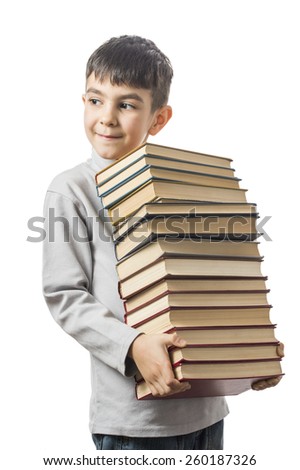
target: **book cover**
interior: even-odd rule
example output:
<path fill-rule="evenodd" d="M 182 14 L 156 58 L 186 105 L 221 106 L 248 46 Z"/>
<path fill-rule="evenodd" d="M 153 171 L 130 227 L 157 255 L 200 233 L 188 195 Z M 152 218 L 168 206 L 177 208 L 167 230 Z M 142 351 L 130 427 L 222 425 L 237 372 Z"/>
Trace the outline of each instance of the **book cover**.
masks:
<path fill-rule="evenodd" d="M 96 174 L 95 181 L 96 179 L 96 184 L 108 178 L 132 163 L 142 156 L 146 155 L 162 157 L 193 163 L 198 163 L 213 166 L 227 168 L 231 168 L 232 159 L 231 158 L 215 156 L 177 148 L 150 143 L 147 142 L 139 146 L 134 149 Z"/>
<path fill-rule="evenodd" d="M 145 299 L 149 300 L 167 291 L 186 291 L 190 292 L 199 291 L 218 291 L 233 291 L 233 292 L 241 290 L 257 290 L 261 291 L 266 289 L 267 276 L 251 277 L 232 277 L 228 278 L 220 277 L 213 277 L 209 278 L 202 276 L 192 276 L 188 277 L 178 276 L 166 276 L 151 283 L 146 287 L 139 288 L 134 283 L 124 286 L 120 280 L 118 283 L 118 288 L 120 296 L 123 300 L 129 299 L 133 302 L 137 302 L 137 306 L 142 303 L 140 299 Z"/>
<path fill-rule="evenodd" d="M 146 203 L 153 202 L 158 199 L 163 198 L 171 198 L 177 200 L 194 201 L 236 203 L 234 202 L 246 203 L 246 189 L 239 189 L 223 188 L 219 187 L 198 185 L 180 182 L 175 182 L 160 179 L 150 178 L 147 182 L 131 189 L 127 193 L 116 196 L 114 192 L 101 196 L 103 206 L 108 209 L 108 212 L 114 224 L 116 224 L 128 217 Z"/>
<path fill-rule="evenodd" d="M 235 176 L 235 170 L 231 168 L 220 167 L 196 162 L 192 163 L 192 162 L 166 157 L 161 156 L 144 154 L 136 158 L 136 160 L 119 169 L 114 173 L 106 177 L 106 173 L 96 175 L 96 185 L 102 186 L 102 187 L 108 184 L 111 186 L 118 184 L 118 183 L 127 179 L 137 172 L 141 170 L 148 165 L 151 165 L 157 167 L 191 172 L 234 178 Z"/>
<path fill-rule="evenodd" d="M 192 346 L 188 346 L 184 348 L 169 348 L 169 354 L 172 365 L 175 366 L 186 362 L 188 363 L 213 362 L 211 361 L 224 362 L 235 361 L 239 362 L 253 360 L 273 360 L 278 359 L 277 348 L 279 342 L 270 344 L 246 345 L 221 345 L 205 346 L 201 344 Z"/>
<path fill-rule="evenodd" d="M 171 216 L 186 216 L 191 217 L 202 216 L 220 216 L 225 213 L 228 216 L 234 216 L 236 215 L 248 217 L 252 216 L 257 218 L 259 215 L 255 204 L 231 203 L 210 203 L 212 204 L 197 202 L 199 203 L 191 203 L 183 201 L 170 202 L 160 199 L 159 201 L 142 205 L 137 211 L 124 221 L 114 228 L 114 239 L 120 238 L 134 227 L 145 221 L 153 218 L 162 216 L 166 217 Z"/>
<path fill-rule="evenodd" d="M 124 314 L 125 323 L 138 330 L 145 333 L 149 333 L 153 334 L 163 330 L 167 331 L 175 327 L 202 327 L 243 326 L 254 326 L 258 325 L 265 326 L 271 324 L 270 313 L 271 305 L 262 305 L 258 306 L 240 306 L 206 307 L 168 307 L 160 311 L 143 316 L 132 314 Z"/>
<path fill-rule="evenodd" d="M 97 185 L 98 196 L 105 196 L 111 193 L 115 193 L 116 198 L 123 194 L 126 194 L 130 189 L 146 182 L 151 178 L 155 178 L 159 179 L 203 185 L 238 189 L 240 179 L 235 177 L 229 177 L 217 175 L 211 175 L 207 173 L 201 173 L 190 171 L 186 169 L 179 170 L 171 167 L 167 168 L 151 165 L 146 165 L 137 171 L 136 171 L 124 179 L 120 178 L 111 178 L 105 183 L 101 183 Z"/>
<path fill-rule="evenodd" d="M 187 379 L 191 385 L 191 389 L 184 392 L 165 397 L 153 397 L 149 389 L 144 382 L 136 385 L 136 396 L 138 400 L 176 399 L 187 398 L 223 396 L 229 396 L 238 395 L 251 389 L 252 385 L 259 380 L 264 380 L 284 375 L 284 374 L 278 372 L 278 373 L 271 375 L 254 376 L 241 378 L 215 379 Z"/>
<path fill-rule="evenodd" d="M 144 246 L 160 238 L 164 240 L 172 239 L 178 242 L 178 249 L 181 240 L 190 240 L 195 243 L 202 240 L 214 240 L 221 241 L 225 240 L 241 242 L 246 241 L 253 241 L 257 239 L 259 235 L 256 229 L 256 217 L 252 216 L 249 217 L 237 215 L 231 216 L 224 215 L 218 216 L 183 217 L 175 215 L 171 217 L 156 217 L 149 220 L 145 220 L 138 225 L 134 227 L 117 239 L 118 233 L 113 234 L 118 260 Z"/>
<path fill-rule="evenodd" d="M 158 310 L 171 306 L 195 308 L 195 306 L 209 307 L 213 306 L 215 307 L 219 306 L 223 307 L 230 306 L 249 306 L 268 305 L 267 294 L 270 290 L 262 290 L 258 291 L 254 290 L 236 291 L 218 291 L 193 291 L 166 291 L 160 294 L 134 306 L 128 301 L 124 301 L 124 306 L 126 315 L 136 313 L 143 316 L 150 312 L 154 313 Z"/>

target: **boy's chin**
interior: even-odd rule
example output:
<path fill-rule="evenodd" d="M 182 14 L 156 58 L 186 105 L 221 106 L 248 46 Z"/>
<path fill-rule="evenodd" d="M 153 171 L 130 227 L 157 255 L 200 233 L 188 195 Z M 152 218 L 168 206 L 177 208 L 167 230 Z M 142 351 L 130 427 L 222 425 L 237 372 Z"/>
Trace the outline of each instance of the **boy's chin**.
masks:
<path fill-rule="evenodd" d="M 94 149 L 98 155 L 102 158 L 106 160 L 116 160 L 120 158 L 122 156 L 117 152 L 113 152 L 103 151 L 102 149 L 98 149 L 94 147 Z"/>

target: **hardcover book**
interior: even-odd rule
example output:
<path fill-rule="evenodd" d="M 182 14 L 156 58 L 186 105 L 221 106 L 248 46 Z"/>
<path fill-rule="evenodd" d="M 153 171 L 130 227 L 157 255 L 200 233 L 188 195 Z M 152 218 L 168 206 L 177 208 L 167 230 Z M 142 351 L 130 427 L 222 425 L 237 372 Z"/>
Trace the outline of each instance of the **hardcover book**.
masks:
<path fill-rule="evenodd" d="M 231 165 L 232 159 L 224 157 L 215 156 L 191 151 L 177 148 L 149 143 L 145 143 L 138 147 L 104 169 L 97 173 L 95 178 L 97 185 L 112 177 L 127 168 L 142 157 L 147 156 L 163 158 L 169 160 L 171 160 L 168 167 L 172 166 L 174 160 L 181 162 L 206 165 L 210 167 L 213 166 L 220 168 L 231 169 Z"/>
<path fill-rule="evenodd" d="M 183 398 L 205 396 L 227 396 L 239 394 L 251 389 L 252 384 L 257 381 L 280 376 L 282 375 L 280 360 L 280 359 L 264 361 L 232 362 L 193 363 L 195 364 L 182 363 L 174 367 L 174 373 L 176 378 L 180 381 L 188 381 L 191 385 L 191 389 L 185 392 L 176 394 L 165 398 Z M 136 393 L 138 399 L 149 399 L 153 398 L 151 393 L 146 383 L 143 381 L 136 384 Z"/>

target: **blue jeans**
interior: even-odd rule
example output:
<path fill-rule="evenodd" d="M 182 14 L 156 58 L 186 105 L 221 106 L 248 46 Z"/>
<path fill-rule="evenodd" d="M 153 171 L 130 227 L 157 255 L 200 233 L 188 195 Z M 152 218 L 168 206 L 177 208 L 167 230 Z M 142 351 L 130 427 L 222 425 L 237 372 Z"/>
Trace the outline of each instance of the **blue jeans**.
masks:
<path fill-rule="evenodd" d="M 223 420 L 222 420 L 206 428 L 189 434 L 176 436 L 164 437 L 149 437 L 143 438 L 96 434 L 91 434 L 97 450 L 223 450 Z"/>

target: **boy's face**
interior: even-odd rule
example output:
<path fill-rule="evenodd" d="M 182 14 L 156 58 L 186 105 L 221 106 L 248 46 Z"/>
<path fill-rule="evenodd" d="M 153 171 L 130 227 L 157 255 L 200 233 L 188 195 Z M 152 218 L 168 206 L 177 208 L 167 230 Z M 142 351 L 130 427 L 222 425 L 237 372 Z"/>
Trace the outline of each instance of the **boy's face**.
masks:
<path fill-rule="evenodd" d="M 172 113 L 171 108 L 167 106 L 153 112 L 151 109 L 152 103 L 152 98 L 150 90 L 129 87 L 125 85 L 116 86 L 111 84 L 109 77 L 101 82 L 95 78 L 94 72 L 87 80 L 86 89 L 86 93 L 83 97 L 83 101 L 85 106 L 84 115 L 84 122 L 86 134 L 93 147 L 100 156 L 106 159 L 117 159 L 129 152 L 146 141 L 149 134 L 154 135 L 163 127 L 170 118 Z"/>

